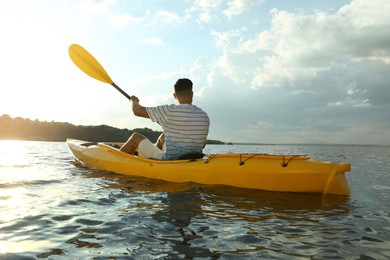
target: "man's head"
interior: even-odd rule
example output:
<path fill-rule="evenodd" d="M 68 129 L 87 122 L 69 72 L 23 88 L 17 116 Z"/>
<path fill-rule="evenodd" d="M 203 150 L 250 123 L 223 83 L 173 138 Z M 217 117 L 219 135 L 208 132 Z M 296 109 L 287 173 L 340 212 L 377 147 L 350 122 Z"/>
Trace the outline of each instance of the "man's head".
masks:
<path fill-rule="evenodd" d="M 174 86 L 175 91 L 174 94 L 175 99 L 177 99 L 178 100 L 180 104 L 191 104 L 192 102 L 193 93 L 192 88 L 193 88 L 193 84 L 191 80 L 186 78 L 180 78 L 182 79 L 178 79 Z"/>
<path fill-rule="evenodd" d="M 191 80 L 186 78 L 180 78 L 182 79 L 178 79 L 174 86 L 175 92 L 175 93 L 184 92 L 191 92 L 192 90 L 193 84 Z"/>

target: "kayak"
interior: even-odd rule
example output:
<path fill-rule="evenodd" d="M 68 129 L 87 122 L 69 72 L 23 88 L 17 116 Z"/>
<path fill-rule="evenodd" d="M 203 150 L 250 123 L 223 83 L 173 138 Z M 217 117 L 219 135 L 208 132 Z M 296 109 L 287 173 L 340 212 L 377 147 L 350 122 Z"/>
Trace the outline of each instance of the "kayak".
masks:
<path fill-rule="evenodd" d="M 188 159 L 164 161 L 144 158 L 122 152 L 118 149 L 121 145 L 117 143 L 96 143 L 67 138 L 67 144 L 75 159 L 90 168 L 110 171 L 119 174 L 137 176 L 174 182 L 192 182 L 207 185 L 225 185 L 244 188 L 266 190 L 270 191 L 316 193 L 344 195 L 350 194 L 350 189 L 344 172 L 351 171 L 351 164 L 320 161 L 312 160 L 308 155 L 282 155 L 260 154 L 211 154 L 199 159 Z"/>

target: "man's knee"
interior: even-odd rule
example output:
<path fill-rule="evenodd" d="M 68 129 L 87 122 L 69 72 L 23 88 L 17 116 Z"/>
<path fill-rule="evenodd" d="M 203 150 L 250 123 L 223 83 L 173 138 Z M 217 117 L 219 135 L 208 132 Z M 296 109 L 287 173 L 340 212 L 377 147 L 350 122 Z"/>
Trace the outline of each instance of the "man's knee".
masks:
<path fill-rule="evenodd" d="M 130 140 L 132 141 L 132 143 L 136 144 L 137 147 L 139 143 L 146 138 L 146 137 L 141 134 L 140 134 L 136 132 L 134 132 L 129 139 Z"/>

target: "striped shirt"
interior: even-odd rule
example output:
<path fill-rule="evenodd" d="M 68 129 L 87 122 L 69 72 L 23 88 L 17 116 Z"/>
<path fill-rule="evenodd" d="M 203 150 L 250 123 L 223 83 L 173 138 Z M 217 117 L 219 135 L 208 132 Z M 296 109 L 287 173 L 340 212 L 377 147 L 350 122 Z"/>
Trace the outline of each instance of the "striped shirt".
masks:
<path fill-rule="evenodd" d="M 173 105 L 165 105 L 154 107 L 147 107 L 146 109 L 151 120 L 158 123 L 163 129 L 165 137 L 166 151 L 162 159 L 165 160 L 171 160 L 176 159 L 185 154 L 192 153 L 202 153 L 203 148 L 206 143 L 210 122 L 208 115 L 201 109 L 195 105 L 185 104 L 176 105 L 172 104 Z"/>

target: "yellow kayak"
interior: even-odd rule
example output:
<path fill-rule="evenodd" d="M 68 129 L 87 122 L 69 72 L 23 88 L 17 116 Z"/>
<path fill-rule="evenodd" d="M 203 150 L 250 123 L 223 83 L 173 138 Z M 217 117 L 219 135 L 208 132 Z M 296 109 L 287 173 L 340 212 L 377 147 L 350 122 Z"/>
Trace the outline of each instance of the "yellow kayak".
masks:
<path fill-rule="evenodd" d="M 220 185 L 226 185 L 245 188 L 273 191 L 319 193 L 346 195 L 350 194 L 349 186 L 344 172 L 351 170 L 350 164 L 345 164 L 312 160 L 309 156 L 254 154 L 215 154 L 206 156 L 201 159 L 194 159 L 163 161 L 143 158 L 122 152 L 115 148 L 109 143 L 94 143 L 72 139 L 68 139 L 67 144 L 76 159 L 90 168 L 110 171 L 120 174 L 138 176 L 174 182 L 193 182 L 201 184 Z"/>

